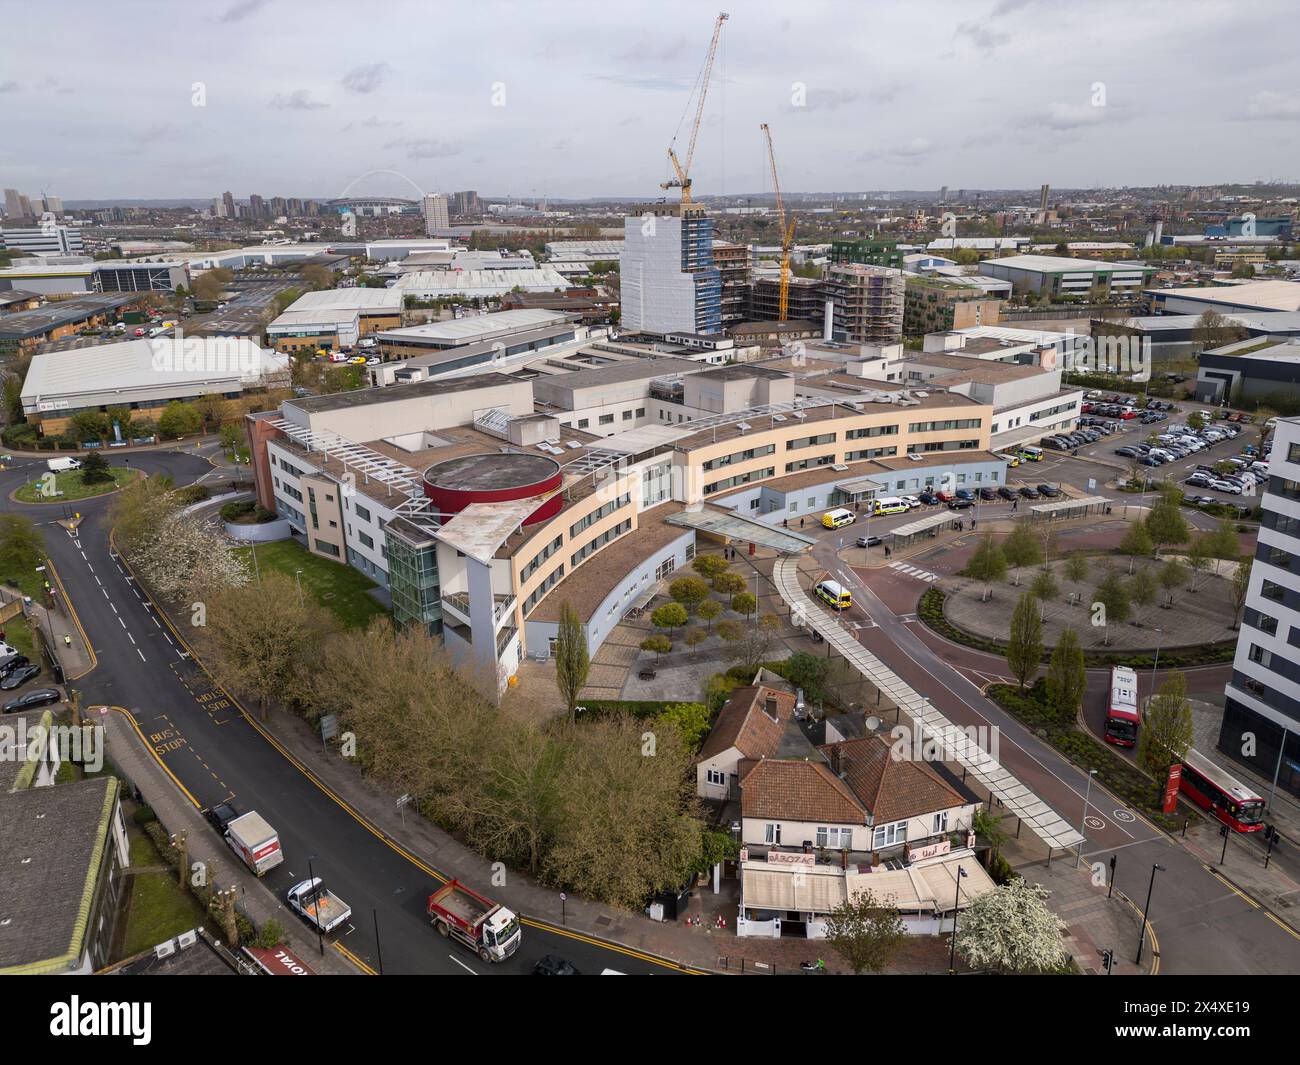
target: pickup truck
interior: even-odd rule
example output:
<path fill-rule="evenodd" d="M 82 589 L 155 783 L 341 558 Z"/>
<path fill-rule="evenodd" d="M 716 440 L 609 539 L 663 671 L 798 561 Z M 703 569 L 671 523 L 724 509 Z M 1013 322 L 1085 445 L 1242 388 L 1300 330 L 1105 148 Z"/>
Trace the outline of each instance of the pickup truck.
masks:
<path fill-rule="evenodd" d="M 286 899 L 289 906 L 313 927 L 327 934 L 337 928 L 350 918 L 351 910 L 349 906 L 326 888 L 322 879 L 317 877 L 300 882 L 287 890 Z"/>

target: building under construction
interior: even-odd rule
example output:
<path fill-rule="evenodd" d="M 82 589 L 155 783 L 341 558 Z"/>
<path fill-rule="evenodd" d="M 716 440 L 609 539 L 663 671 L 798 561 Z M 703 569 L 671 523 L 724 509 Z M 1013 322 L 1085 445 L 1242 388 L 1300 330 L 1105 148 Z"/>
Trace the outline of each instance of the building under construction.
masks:
<path fill-rule="evenodd" d="M 723 328 L 746 319 L 748 312 L 753 263 L 751 250 L 747 245 L 715 240 L 712 246 L 714 266 L 718 269 L 721 283 L 721 322 Z"/>
<path fill-rule="evenodd" d="M 905 286 L 903 273 L 898 270 L 866 264 L 832 264 L 823 283 L 826 297 L 833 302 L 833 340 L 879 345 L 895 344 L 901 342 L 905 303 Z"/>
<path fill-rule="evenodd" d="M 787 320 L 821 322 L 824 317 L 825 294 L 822 280 L 792 276 L 788 283 L 788 297 Z M 775 322 L 779 320 L 780 278 L 757 278 L 752 285 L 749 320 L 761 322 Z"/>

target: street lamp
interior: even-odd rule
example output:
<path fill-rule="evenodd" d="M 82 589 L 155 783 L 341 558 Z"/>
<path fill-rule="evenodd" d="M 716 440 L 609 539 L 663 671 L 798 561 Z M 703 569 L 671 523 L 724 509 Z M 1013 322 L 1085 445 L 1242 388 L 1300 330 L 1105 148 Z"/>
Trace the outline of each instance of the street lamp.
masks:
<path fill-rule="evenodd" d="M 1086 840 L 1086 825 L 1087 811 L 1089 807 L 1090 790 L 1093 777 L 1097 774 L 1098 769 L 1091 769 L 1088 774 L 1085 792 L 1085 799 L 1081 821 L 1080 834 L 1085 837 L 1080 842 L 1076 859 L 1076 869 L 1080 866 L 1082 854 L 1083 845 Z"/>
<path fill-rule="evenodd" d="M 1146 903 L 1144 908 L 1140 932 L 1139 945 L 1135 963 L 1140 966 L 1144 945 L 1151 899 L 1156 871 L 1165 871 L 1165 867 L 1159 864 L 1153 864 Z"/>
<path fill-rule="evenodd" d="M 300 569 L 295 569 L 295 579 L 297 586 L 300 608 L 304 606 L 303 599 L 303 595 L 300 578 L 303 571 Z"/>
<path fill-rule="evenodd" d="M 1161 640 L 1163 633 L 1163 629 L 1157 628 L 1157 644 L 1153 661 L 1151 691 L 1151 699 L 1153 700 L 1156 692 L 1157 680 L 1157 671 Z"/>
<path fill-rule="evenodd" d="M 957 922 L 960 898 L 960 880 L 968 875 L 962 866 L 958 865 L 957 869 L 956 882 L 955 902 L 954 906 L 952 935 L 950 947 L 950 964 L 949 975 L 955 975 L 955 946 L 957 931 Z"/>

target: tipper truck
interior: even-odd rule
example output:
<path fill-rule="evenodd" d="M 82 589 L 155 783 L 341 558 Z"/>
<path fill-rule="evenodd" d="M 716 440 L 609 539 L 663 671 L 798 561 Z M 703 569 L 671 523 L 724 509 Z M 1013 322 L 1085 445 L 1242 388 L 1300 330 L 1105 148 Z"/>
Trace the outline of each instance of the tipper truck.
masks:
<path fill-rule="evenodd" d="M 470 947 L 486 962 L 501 961 L 513 954 L 521 940 L 521 929 L 516 915 L 508 909 L 488 899 L 455 880 L 451 880 L 429 896 L 427 910 L 430 919 L 442 936 L 454 939 Z"/>
<path fill-rule="evenodd" d="M 283 862 L 283 855 L 277 833 L 257 812 L 251 811 L 234 819 L 226 825 L 225 836 L 226 841 L 252 871 L 259 877 Z"/>
<path fill-rule="evenodd" d="M 322 879 L 318 877 L 300 882 L 289 889 L 286 896 L 289 906 L 310 924 L 325 933 L 331 932 L 350 918 L 351 910 L 349 906 L 326 888 Z"/>

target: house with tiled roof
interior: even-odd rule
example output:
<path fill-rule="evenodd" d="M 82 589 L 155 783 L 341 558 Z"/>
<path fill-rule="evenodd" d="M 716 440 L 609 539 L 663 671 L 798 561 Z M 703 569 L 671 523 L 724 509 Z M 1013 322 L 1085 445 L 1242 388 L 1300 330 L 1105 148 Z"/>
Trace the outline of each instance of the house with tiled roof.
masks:
<path fill-rule="evenodd" d="M 742 844 L 752 853 L 768 848 L 843 852 L 845 861 L 858 854 L 870 865 L 908 861 L 914 852 L 933 853 L 933 848 L 949 845 L 956 834 L 963 843 L 980 800 L 940 765 L 917 759 L 897 758 L 885 736 L 871 735 L 815 747 L 812 757 L 801 759 L 769 758 L 740 766 Z"/>
<path fill-rule="evenodd" d="M 756 762 L 786 753 L 782 748 L 795 738 L 805 746 L 810 747 L 793 724 L 796 698 L 794 694 L 761 684 L 734 689 L 697 756 L 697 793 L 701 798 L 722 801 L 735 797 L 742 762 Z"/>

